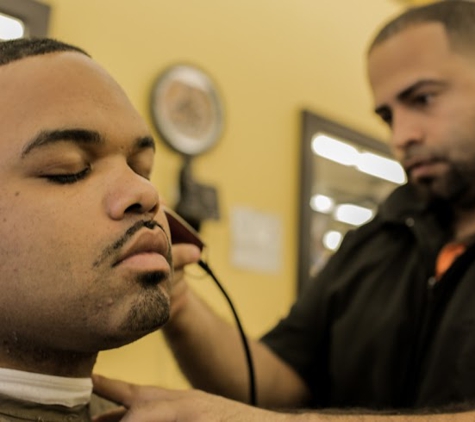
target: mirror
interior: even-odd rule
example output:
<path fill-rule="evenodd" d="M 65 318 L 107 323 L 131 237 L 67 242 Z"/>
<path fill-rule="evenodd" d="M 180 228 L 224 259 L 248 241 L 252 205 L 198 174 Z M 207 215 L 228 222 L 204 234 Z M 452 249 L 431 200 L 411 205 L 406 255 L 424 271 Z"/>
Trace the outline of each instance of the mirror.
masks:
<path fill-rule="evenodd" d="M 298 293 L 303 290 L 311 277 L 315 275 L 338 248 L 344 235 L 350 230 L 359 226 L 370 220 L 374 215 L 378 205 L 395 187 L 406 182 L 406 177 L 403 169 L 398 162 L 392 159 L 388 146 L 383 142 L 360 133 L 306 110 L 302 114 L 302 126 L 300 168 L 300 200 L 298 266 Z"/>
<path fill-rule="evenodd" d="M 32 0 L 0 0 L 0 41 L 10 39 L 32 37 L 43 37 L 47 36 L 50 11 L 50 7 L 42 3 Z"/>

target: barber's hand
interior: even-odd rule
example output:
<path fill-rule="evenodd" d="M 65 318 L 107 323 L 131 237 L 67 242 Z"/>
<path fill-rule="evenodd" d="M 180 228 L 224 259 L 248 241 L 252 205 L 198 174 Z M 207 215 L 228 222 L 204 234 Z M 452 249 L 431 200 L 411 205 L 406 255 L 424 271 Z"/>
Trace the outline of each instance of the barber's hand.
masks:
<path fill-rule="evenodd" d="M 182 307 L 183 307 L 186 300 L 186 292 L 188 288 L 184 278 L 185 273 L 184 269 L 186 265 L 197 263 L 200 258 L 200 251 L 197 246 L 190 244 L 177 244 L 172 246 L 172 254 L 174 269 L 174 278 L 171 295 L 171 319 L 173 319 L 174 314 Z"/>
<path fill-rule="evenodd" d="M 98 395 L 123 405 L 125 407 L 115 411 L 106 413 L 95 418 L 93 422 L 153 422 L 276 422 L 293 421 L 295 416 L 272 412 L 250 406 L 197 390 L 179 391 L 131 384 L 95 375 L 93 376 L 94 392 Z"/>

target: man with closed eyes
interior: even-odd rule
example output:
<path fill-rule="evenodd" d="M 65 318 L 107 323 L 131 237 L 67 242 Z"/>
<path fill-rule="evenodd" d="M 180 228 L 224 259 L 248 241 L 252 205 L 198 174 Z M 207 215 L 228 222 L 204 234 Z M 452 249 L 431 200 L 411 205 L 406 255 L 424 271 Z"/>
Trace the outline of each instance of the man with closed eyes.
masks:
<path fill-rule="evenodd" d="M 161 327 L 169 317 L 171 279 L 173 275 L 169 228 L 156 190 L 150 181 L 155 148 L 149 129 L 121 88 L 108 73 L 79 48 L 49 39 L 26 39 L 0 43 L 0 276 L 0 421 L 25 420 L 91 420 L 90 402 L 92 387 L 91 374 L 98 352 L 129 343 Z"/>

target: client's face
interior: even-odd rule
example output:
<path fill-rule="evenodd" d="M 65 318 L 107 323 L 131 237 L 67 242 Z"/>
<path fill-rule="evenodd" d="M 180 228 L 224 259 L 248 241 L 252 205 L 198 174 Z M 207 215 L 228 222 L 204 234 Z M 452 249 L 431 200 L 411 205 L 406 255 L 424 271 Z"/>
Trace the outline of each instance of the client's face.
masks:
<path fill-rule="evenodd" d="M 0 67 L 0 237 L 0 361 L 7 355 L 27 358 L 31 355 L 44 356 L 52 351 L 86 353 L 119 346 L 132 341 L 158 328 L 167 320 L 169 311 L 169 289 L 172 272 L 168 225 L 159 205 L 158 195 L 149 178 L 154 158 L 154 144 L 146 125 L 116 82 L 88 57 L 73 51 L 25 58 Z"/>

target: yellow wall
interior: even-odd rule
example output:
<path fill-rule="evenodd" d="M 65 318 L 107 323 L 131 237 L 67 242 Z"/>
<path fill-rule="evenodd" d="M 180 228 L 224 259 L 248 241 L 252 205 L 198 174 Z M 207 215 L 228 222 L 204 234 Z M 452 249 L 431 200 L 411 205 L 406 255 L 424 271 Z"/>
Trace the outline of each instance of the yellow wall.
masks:
<path fill-rule="evenodd" d="M 195 176 L 201 182 L 215 185 L 219 190 L 222 220 L 203 224 L 203 237 L 210 246 L 210 262 L 236 303 L 246 329 L 252 335 L 259 335 L 285 314 L 295 295 L 298 197 L 299 113 L 305 107 L 377 137 L 384 137 L 384 131 L 371 112 L 372 105 L 366 83 L 363 58 L 366 44 L 374 30 L 383 20 L 399 11 L 402 5 L 392 0 L 183 0 L 43 0 L 53 8 L 50 35 L 84 48 L 109 70 L 124 87 L 139 110 L 149 120 L 149 91 L 156 76 L 169 65 L 182 62 L 195 64 L 207 71 L 219 86 L 226 110 L 226 129 L 219 145 L 195 161 Z M 248 206 L 256 210 L 277 215 L 283 222 L 284 248 L 281 271 L 277 274 L 266 274 L 235 269 L 230 263 L 230 239 L 229 220 L 231 209 L 238 206 Z M 152 383 L 173 387 L 185 386 L 159 332 L 128 346 L 100 354 L 96 371 L 112 376 L 142 383 Z M 181 161 L 177 154 L 159 144 L 154 182 L 169 203 L 175 203 L 177 191 L 177 174 Z M 230 313 L 213 283 L 205 279 L 193 283 L 218 311 L 229 318 Z"/>

